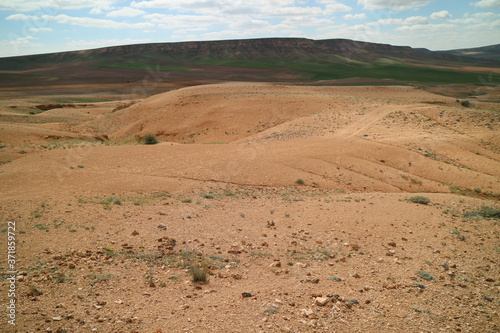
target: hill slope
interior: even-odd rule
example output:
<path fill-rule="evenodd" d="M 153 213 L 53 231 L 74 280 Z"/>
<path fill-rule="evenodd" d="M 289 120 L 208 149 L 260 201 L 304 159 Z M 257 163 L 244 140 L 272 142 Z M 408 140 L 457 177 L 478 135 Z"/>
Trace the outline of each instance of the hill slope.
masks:
<path fill-rule="evenodd" d="M 168 80 L 184 80 L 205 81 L 209 80 L 270 81 L 294 81 L 327 80 L 355 77 L 369 78 L 375 80 L 386 79 L 404 82 L 449 83 L 477 83 L 478 73 L 490 72 L 487 68 L 476 68 L 472 70 L 463 71 L 460 67 L 477 65 L 498 67 L 500 63 L 489 60 L 458 56 L 451 53 L 435 52 L 424 49 L 354 41 L 344 39 L 314 40 L 299 38 L 269 38 L 261 39 L 146 44 L 111 47 L 90 50 L 7 58 L 0 59 L 0 85 L 7 86 L 84 83 L 120 83 L 144 81 L 147 73 L 153 73 L 149 80 L 163 81 Z M 492 81 L 497 83 L 496 76 Z"/>
<path fill-rule="evenodd" d="M 491 60 L 500 61 L 500 44 L 496 44 L 498 45 L 494 45 L 488 46 L 475 48 L 461 49 L 446 51 L 445 53 L 461 56 L 471 57 L 479 59 L 487 59 Z"/>

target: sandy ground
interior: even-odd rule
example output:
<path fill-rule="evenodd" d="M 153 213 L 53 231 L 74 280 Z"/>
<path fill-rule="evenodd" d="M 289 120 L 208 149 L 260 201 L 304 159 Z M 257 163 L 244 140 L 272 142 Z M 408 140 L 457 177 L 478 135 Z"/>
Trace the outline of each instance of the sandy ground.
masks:
<path fill-rule="evenodd" d="M 437 95 L 412 86 L 372 87 L 291 86 L 255 83 L 232 83 L 189 87 L 146 97 L 117 88 L 99 92 L 88 87 L 80 95 L 35 89 L 29 92 L 4 89 L 0 95 L 0 199 L 1 237 L 8 241 L 9 221 L 15 222 L 17 284 L 16 325 L 9 325 L 5 314 L 0 326 L 4 332 L 413 332 L 499 332 L 500 277 L 498 263 L 500 247 L 498 217 L 469 213 L 487 206 L 498 211 L 500 192 L 500 105 L 472 99 L 468 108 L 452 97 Z M 4 273 L 0 302 L 8 305 L 8 275 Z M 162 143 L 155 145 L 137 144 L 147 134 L 155 134 Z M 0 261 L 1 270 L 8 271 L 6 242 Z M 62 104 L 57 108 L 42 112 L 36 105 Z M 206 272 L 207 282 L 192 281 Z"/>

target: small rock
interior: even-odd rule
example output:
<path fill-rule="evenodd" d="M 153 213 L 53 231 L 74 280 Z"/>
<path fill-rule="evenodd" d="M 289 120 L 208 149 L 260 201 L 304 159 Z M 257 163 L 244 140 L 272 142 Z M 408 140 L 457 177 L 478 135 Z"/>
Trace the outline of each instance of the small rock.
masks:
<path fill-rule="evenodd" d="M 161 223 L 157 226 L 158 229 L 165 230 L 167 229 L 167 226 L 165 224 Z"/>
<path fill-rule="evenodd" d="M 325 306 L 330 300 L 329 298 L 323 297 L 319 297 L 315 299 L 315 304 L 319 306 Z"/>
<path fill-rule="evenodd" d="M 315 312 L 311 309 L 302 309 L 301 312 L 305 317 L 309 317 L 313 315 L 314 313 Z"/>
<path fill-rule="evenodd" d="M 242 298 L 247 298 L 252 297 L 252 294 L 249 292 L 243 292 L 242 294 Z"/>
<path fill-rule="evenodd" d="M 351 249 L 354 251 L 359 251 L 361 248 L 362 247 L 358 244 L 350 244 Z"/>
<path fill-rule="evenodd" d="M 138 231 L 134 231 L 133 230 L 132 235 L 135 236 L 139 235 L 139 232 Z"/>
<path fill-rule="evenodd" d="M 328 277 L 327 280 L 337 281 L 341 281 L 343 280 L 339 277 L 335 276 L 330 276 L 332 277 Z"/>
<path fill-rule="evenodd" d="M 311 320 L 307 323 L 307 325 L 312 326 L 316 326 L 317 324 L 317 320 L 314 320 L 318 318 L 316 318 Z"/>
<path fill-rule="evenodd" d="M 57 317 L 52 317 L 52 320 L 55 321 L 61 321 L 62 319 L 62 317 L 60 316 L 55 316 Z"/>

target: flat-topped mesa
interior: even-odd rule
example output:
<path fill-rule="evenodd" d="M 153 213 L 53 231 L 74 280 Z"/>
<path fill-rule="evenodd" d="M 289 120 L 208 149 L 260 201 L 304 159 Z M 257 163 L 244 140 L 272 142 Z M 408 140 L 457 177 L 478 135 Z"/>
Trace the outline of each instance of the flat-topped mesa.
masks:
<path fill-rule="evenodd" d="M 7 63 L 15 59 L 21 59 L 37 63 L 67 61 L 94 61 L 103 56 L 108 56 L 118 57 L 122 60 L 132 60 L 136 57 L 151 56 L 168 56 L 171 60 L 186 61 L 205 59 L 225 59 L 229 58 L 240 59 L 264 59 L 269 56 L 282 59 L 299 58 L 309 59 L 335 55 L 356 60 L 371 58 L 401 57 L 418 59 L 428 57 L 446 60 L 463 60 L 468 58 L 442 52 L 435 52 L 424 49 L 415 49 L 408 46 L 395 46 L 388 44 L 371 43 L 346 39 L 335 39 L 315 40 L 303 38 L 258 38 L 254 39 L 245 39 L 210 41 L 199 41 L 155 43 L 116 46 L 85 50 L 16 57 L 0 58 L 0 68 L 4 68 Z"/>

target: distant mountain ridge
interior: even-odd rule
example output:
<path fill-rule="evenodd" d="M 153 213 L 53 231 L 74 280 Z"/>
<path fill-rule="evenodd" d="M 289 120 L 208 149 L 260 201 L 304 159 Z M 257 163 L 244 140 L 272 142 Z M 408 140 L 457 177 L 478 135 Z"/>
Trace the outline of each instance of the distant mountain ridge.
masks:
<path fill-rule="evenodd" d="M 317 55 L 322 55 L 327 53 L 355 60 L 367 60 L 375 57 L 405 57 L 419 59 L 426 58 L 430 56 L 437 59 L 465 61 L 476 53 L 480 59 L 490 59 L 482 54 L 495 54 L 500 55 L 500 44 L 481 48 L 444 51 L 433 51 L 423 48 L 412 48 L 408 46 L 396 46 L 385 44 L 356 41 L 347 39 L 337 39 L 315 40 L 303 38 L 259 38 L 254 39 L 158 43 L 139 44 L 107 47 L 77 51 L 73 51 L 12 57 L 0 58 L 0 68 L 5 69 L 4 65 L 12 60 L 21 60 L 21 63 L 32 61 L 37 62 L 53 62 L 73 60 L 94 60 L 103 56 L 111 56 L 126 58 L 139 53 L 147 53 L 161 55 L 170 60 L 202 60 L 207 57 L 224 57 L 228 59 L 257 59 L 272 56 L 276 56 L 288 58 L 313 58 Z"/>
<path fill-rule="evenodd" d="M 419 82 L 469 83 L 478 76 L 455 71 L 459 64 L 500 67 L 500 62 L 493 55 L 498 53 L 498 45 L 484 48 L 476 54 L 483 55 L 476 58 L 472 54 L 458 50 L 443 52 L 431 51 L 426 49 L 341 39 L 314 40 L 303 38 L 261 38 L 253 39 L 140 44 L 108 47 L 87 50 L 4 58 L 0 58 L 0 70 L 9 71 L 12 78 L 0 80 L 0 86 L 27 79 L 28 71 L 33 75 L 38 74 L 37 82 L 48 82 L 49 78 L 40 75 L 51 76 L 52 83 L 76 82 L 79 77 L 87 81 L 94 75 L 109 82 L 135 81 L 139 76 L 134 71 L 154 68 L 158 70 L 171 72 L 173 77 L 190 79 L 195 78 L 225 80 L 269 81 L 286 79 L 295 80 L 330 80 L 354 77 Z M 455 68 L 449 70 L 437 69 L 436 66 Z M 224 67 L 224 75 L 220 71 Z"/>
<path fill-rule="evenodd" d="M 464 56 L 476 58 L 481 59 L 487 59 L 491 60 L 500 61 L 500 44 L 495 44 L 497 45 L 492 45 L 483 47 L 473 48 L 460 49 L 447 51 L 442 51 L 444 52 L 460 56 Z"/>

